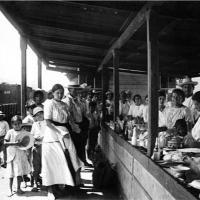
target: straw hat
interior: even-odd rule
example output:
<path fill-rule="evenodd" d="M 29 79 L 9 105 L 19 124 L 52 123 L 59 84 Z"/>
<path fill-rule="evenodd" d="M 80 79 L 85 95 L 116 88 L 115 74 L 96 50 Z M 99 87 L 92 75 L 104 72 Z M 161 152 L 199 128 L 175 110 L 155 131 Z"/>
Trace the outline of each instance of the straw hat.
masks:
<path fill-rule="evenodd" d="M 177 85 L 181 87 L 184 85 L 189 85 L 187 84 L 193 85 L 194 85 L 194 86 L 198 84 L 198 82 L 194 81 L 192 81 L 190 77 L 187 76 L 181 80 Z"/>
<path fill-rule="evenodd" d="M 92 94 L 100 94 L 101 92 L 102 91 L 98 91 L 94 89 L 93 91 L 92 89 Z"/>
<path fill-rule="evenodd" d="M 71 84 L 73 85 L 68 85 L 67 88 L 70 89 L 82 89 L 79 84 Z"/>
<path fill-rule="evenodd" d="M 18 148 L 22 150 L 26 150 L 30 148 L 34 145 L 34 138 L 31 134 L 27 132 L 24 132 L 16 136 L 16 141 L 21 141 L 22 145 L 18 147 Z"/>
<path fill-rule="evenodd" d="M 80 85 L 80 89 L 81 88 L 86 91 L 92 90 L 91 89 L 91 85 L 89 86 L 88 87 L 87 83 L 84 83 Z"/>
<path fill-rule="evenodd" d="M 32 108 L 36 107 L 35 101 L 31 99 L 29 99 L 26 104 L 25 106 L 28 110 L 28 108 L 34 109 Z"/>
<path fill-rule="evenodd" d="M 38 106 L 39 107 L 37 107 L 33 109 L 33 115 L 34 117 L 37 113 L 42 112 L 43 112 L 43 108 L 42 108 Z"/>
<path fill-rule="evenodd" d="M 106 95 L 111 94 L 113 94 L 113 92 L 109 90 L 106 92 Z"/>

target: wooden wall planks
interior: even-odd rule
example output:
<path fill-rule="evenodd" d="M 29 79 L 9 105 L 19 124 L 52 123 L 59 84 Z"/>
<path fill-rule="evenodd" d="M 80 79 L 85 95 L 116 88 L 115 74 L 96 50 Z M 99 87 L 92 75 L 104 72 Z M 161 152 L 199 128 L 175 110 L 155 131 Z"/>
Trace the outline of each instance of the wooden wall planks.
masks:
<path fill-rule="evenodd" d="M 132 186 L 131 188 L 134 199 L 135 200 L 152 200 L 152 199 L 144 189 L 134 176 L 133 177 L 132 182 Z"/>
<path fill-rule="evenodd" d="M 171 194 L 153 177 L 136 159 L 134 162 L 134 175 L 137 179 L 138 181 L 142 186 L 154 200 L 175 200 Z"/>
<path fill-rule="evenodd" d="M 121 192 L 124 196 L 124 199 L 131 200 L 189 200 L 196 200 L 197 198 L 190 193 L 173 178 L 144 154 L 135 148 L 125 141 L 120 137 L 113 131 L 107 127 L 103 127 L 101 137 L 100 144 L 105 154 L 111 163 L 115 163 L 120 183 Z"/>

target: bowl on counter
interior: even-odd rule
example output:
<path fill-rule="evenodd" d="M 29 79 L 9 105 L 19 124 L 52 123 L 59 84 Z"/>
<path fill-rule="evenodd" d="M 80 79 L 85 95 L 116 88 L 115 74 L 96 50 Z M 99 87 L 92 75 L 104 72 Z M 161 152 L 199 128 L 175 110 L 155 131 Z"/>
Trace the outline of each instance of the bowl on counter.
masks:
<path fill-rule="evenodd" d="M 176 165 L 178 166 L 173 166 L 169 168 L 175 172 L 180 173 L 182 173 L 190 170 L 190 168 L 186 166 L 182 165 Z"/>
<path fill-rule="evenodd" d="M 199 189 L 200 191 L 200 180 L 193 180 L 192 182 L 188 184 L 190 186 L 196 189 Z"/>

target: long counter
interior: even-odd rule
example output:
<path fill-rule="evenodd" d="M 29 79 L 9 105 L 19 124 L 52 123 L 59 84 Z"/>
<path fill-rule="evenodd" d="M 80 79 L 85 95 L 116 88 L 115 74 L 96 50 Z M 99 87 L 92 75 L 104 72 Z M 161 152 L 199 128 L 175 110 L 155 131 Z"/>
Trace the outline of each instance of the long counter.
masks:
<path fill-rule="evenodd" d="M 104 126 L 101 131 L 100 144 L 102 149 L 108 160 L 112 163 L 116 164 L 117 172 L 120 184 L 121 191 L 124 199 L 131 200 L 193 200 L 197 200 L 198 198 L 192 194 L 184 187 L 174 178 L 152 160 L 143 153 L 123 139 L 107 126 Z"/>

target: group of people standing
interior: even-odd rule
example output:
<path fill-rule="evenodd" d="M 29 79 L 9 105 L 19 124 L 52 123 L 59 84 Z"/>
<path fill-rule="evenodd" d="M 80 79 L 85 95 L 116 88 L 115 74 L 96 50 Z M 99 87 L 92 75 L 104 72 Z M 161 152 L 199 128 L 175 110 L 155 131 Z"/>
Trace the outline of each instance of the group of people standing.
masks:
<path fill-rule="evenodd" d="M 13 186 L 13 178 L 17 176 L 17 193 L 22 194 L 23 192 L 20 187 L 23 177 L 31 173 L 34 180 L 34 184 L 33 191 L 37 191 L 39 186 L 39 181 L 42 177 L 42 185 L 47 186 L 49 199 L 55 199 L 55 196 L 60 195 L 62 188 L 58 186 L 64 185 L 77 186 L 82 185 L 80 175 L 80 171 L 83 166 L 90 167 L 93 165 L 87 162 L 87 158 L 92 159 L 93 154 L 97 143 L 97 139 L 100 128 L 100 115 L 97 106 L 97 98 L 95 98 L 95 94 L 88 93 L 88 91 L 78 85 L 70 85 L 68 88 L 69 94 L 65 97 L 63 85 L 55 84 L 52 89 L 48 99 L 44 103 L 44 95 L 42 91 L 36 91 L 33 96 L 33 101 L 29 101 L 26 107 L 27 109 L 27 116 L 22 120 L 20 116 L 14 116 L 11 121 L 12 129 L 7 132 L 4 139 L 4 144 L 7 148 L 7 168 L 9 179 L 10 196 L 13 196 L 12 184 Z M 23 142 L 18 139 L 18 135 L 27 134 L 27 132 L 23 129 L 22 122 L 32 124 L 32 127 L 30 133 L 34 139 L 34 146 L 31 150 L 25 150 L 22 148 Z"/>
<path fill-rule="evenodd" d="M 17 193 L 23 193 L 20 187 L 21 182 L 24 176 L 31 173 L 34 180 L 34 191 L 38 190 L 40 180 L 42 179 L 42 184 L 48 188 L 48 193 L 49 199 L 53 199 L 60 193 L 62 189 L 59 185 L 71 185 L 69 186 L 81 185 L 80 171 L 83 166 L 91 167 L 91 164 L 87 162 L 87 157 L 92 161 L 100 127 L 101 105 L 102 105 L 98 98 L 98 93 L 91 93 L 85 86 L 84 88 L 79 85 L 72 85 L 68 86 L 68 93 L 66 97 L 64 94 L 64 89 L 62 85 L 56 84 L 48 94 L 48 98 L 44 101 L 44 95 L 42 91 L 36 91 L 33 96 L 33 100 L 28 102 L 26 106 L 27 110 L 27 116 L 22 120 L 20 116 L 14 116 L 11 120 L 12 129 L 8 131 L 8 125 L 3 122 L 0 114 L 0 139 L 4 138 L 4 144 L 7 148 L 7 168 L 9 179 L 10 196 L 13 195 L 12 187 L 13 183 L 13 178 L 17 176 Z M 193 94 L 194 87 L 197 83 L 187 77 L 179 86 L 180 88 L 175 88 L 172 92 L 171 98 L 167 100 L 165 91 L 159 91 L 158 97 L 159 107 L 159 115 L 158 126 L 160 132 L 172 129 L 180 124 L 184 129 L 181 136 L 187 136 L 187 143 L 189 147 L 199 146 L 200 134 L 200 120 L 199 116 L 200 108 L 200 92 Z M 136 123 L 148 123 L 148 96 L 145 97 L 145 104 L 142 104 L 142 97 L 138 94 L 133 96 L 129 90 L 121 91 L 119 106 L 120 119 L 126 121 L 135 120 Z M 30 133 L 34 139 L 34 147 L 29 150 L 24 150 L 22 147 L 24 142 L 19 140 L 19 135 L 27 136 L 27 132 L 23 128 L 22 123 L 31 123 L 32 127 Z M 114 105 L 112 91 L 106 93 L 107 98 L 106 101 L 107 115 L 106 120 L 113 120 L 113 113 Z"/>
<path fill-rule="evenodd" d="M 176 88 L 172 90 L 171 95 L 165 90 L 160 90 L 158 93 L 158 102 L 159 106 L 158 121 L 159 132 L 161 132 L 169 130 L 169 132 L 177 126 L 177 121 L 182 127 L 182 129 L 186 128 L 184 136 L 188 135 L 187 136 L 187 141 L 191 141 L 188 144 L 190 147 L 199 146 L 198 142 L 197 142 L 200 138 L 200 122 L 199 118 L 200 114 L 199 104 L 200 100 L 199 98 L 200 92 L 193 94 L 194 88 L 198 83 L 193 81 L 189 77 L 185 77 L 182 82 L 178 83 Z M 127 122 L 133 120 L 137 124 L 144 124 L 147 129 L 148 119 L 148 96 L 146 95 L 143 102 L 141 95 L 137 94 L 131 98 L 131 94 L 129 90 L 121 92 L 120 96 L 119 107 L 119 116 L 120 120 Z M 112 93 L 110 90 L 107 94 L 106 107 L 107 105 L 107 120 L 110 120 L 112 117 L 112 112 L 114 105 L 112 97 Z"/>

